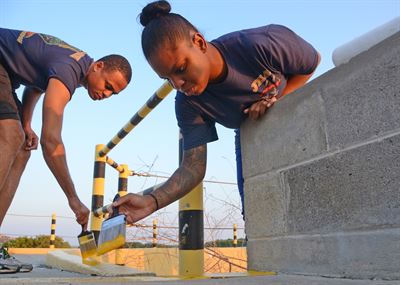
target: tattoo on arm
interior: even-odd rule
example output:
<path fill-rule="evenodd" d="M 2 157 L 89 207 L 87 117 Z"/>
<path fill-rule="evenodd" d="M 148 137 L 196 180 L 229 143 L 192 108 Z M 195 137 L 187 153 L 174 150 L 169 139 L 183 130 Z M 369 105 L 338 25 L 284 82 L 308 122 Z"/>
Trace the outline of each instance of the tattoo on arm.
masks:
<path fill-rule="evenodd" d="M 171 177 L 158 189 L 152 194 L 156 195 L 160 208 L 164 207 L 182 197 L 188 193 L 201 182 L 204 177 L 206 166 L 207 149 L 206 144 L 186 151 L 184 151 L 183 159 L 181 164 Z"/>

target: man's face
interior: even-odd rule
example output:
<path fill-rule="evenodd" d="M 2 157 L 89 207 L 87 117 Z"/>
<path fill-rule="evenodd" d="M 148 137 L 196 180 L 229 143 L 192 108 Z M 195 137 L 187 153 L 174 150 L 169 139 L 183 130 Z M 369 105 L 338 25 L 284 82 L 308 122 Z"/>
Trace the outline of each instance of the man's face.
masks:
<path fill-rule="evenodd" d="M 209 82 L 210 72 L 210 66 L 208 58 L 205 53 L 205 49 L 194 39 L 192 42 L 183 40 L 173 45 L 166 43 L 150 56 L 148 60 L 153 69 L 161 78 L 166 79 L 172 84 L 174 88 L 182 92 L 188 96 L 193 96 L 200 95 L 206 88 Z"/>
<path fill-rule="evenodd" d="M 93 67 L 89 73 L 87 77 L 87 90 L 90 97 L 94 100 L 102 100 L 120 92 L 128 85 L 126 80 L 120 71 L 116 70 L 109 71 L 104 68 L 104 62 L 95 62 Z"/>

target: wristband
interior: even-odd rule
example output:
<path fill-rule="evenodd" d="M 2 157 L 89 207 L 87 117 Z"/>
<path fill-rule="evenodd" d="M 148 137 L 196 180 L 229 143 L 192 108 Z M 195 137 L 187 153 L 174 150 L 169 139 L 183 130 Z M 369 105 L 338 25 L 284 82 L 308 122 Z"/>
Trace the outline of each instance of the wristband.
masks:
<path fill-rule="evenodd" d="M 152 197 L 155 201 L 156 205 L 156 212 L 159 208 L 159 206 L 158 201 L 155 195 L 151 193 L 148 193 L 150 194 L 146 194 Z"/>

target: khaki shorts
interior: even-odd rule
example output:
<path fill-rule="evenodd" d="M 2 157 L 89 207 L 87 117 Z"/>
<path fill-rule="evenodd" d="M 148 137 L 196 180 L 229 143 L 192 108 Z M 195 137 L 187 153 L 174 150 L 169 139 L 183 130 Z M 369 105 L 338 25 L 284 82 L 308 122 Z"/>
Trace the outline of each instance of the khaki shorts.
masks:
<path fill-rule="evenodd" d="M 20 120 L 21 118 L 22 105 L 16 94 L 12 88 L 10 80 L 8 73 L 0 63 L 0 120 L 11 119 Z"/>

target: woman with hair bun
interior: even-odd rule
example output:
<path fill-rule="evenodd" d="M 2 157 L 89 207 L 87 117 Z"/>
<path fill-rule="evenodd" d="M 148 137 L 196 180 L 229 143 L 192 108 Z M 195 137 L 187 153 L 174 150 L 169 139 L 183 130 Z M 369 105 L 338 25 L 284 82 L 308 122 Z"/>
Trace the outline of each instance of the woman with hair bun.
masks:
<path fill-rule="evenodd" d="M 215 123 L 218 123 L 226 127 L 236 129 L 236 145 L 238 185 L 243 205 L 243 182 L 241 162 L 239 127 L 246 118 L 257 119 L 265 113 L 280 98 L 304 85 L 312 75 L 320 60 L 319 53 L 307 42 L 286 27 L 279 25 L 269 25 L 230 33 L 208 42 L 195 26 L 179 14 L 172 13 L 170 4 L 166 1 L 155 1 L 144 7 L 140 16 L 140 22 L 144 27 L 142 34 L 142 50 L 149 64 L 160 77 L 169 81 L 177 91 L 175 105 L 176 117 L 183 136 L 184 155 L 181 165 L 167 181 L 149 195 L 142 196 L 130 194 L 123 197 L 113 205 L 119 207 L 119 212 L 127 215 L 127 221 L 133 223 L 181 198 L 202 181 L 206 172 L 207 143 L 218 140 Z"/>

